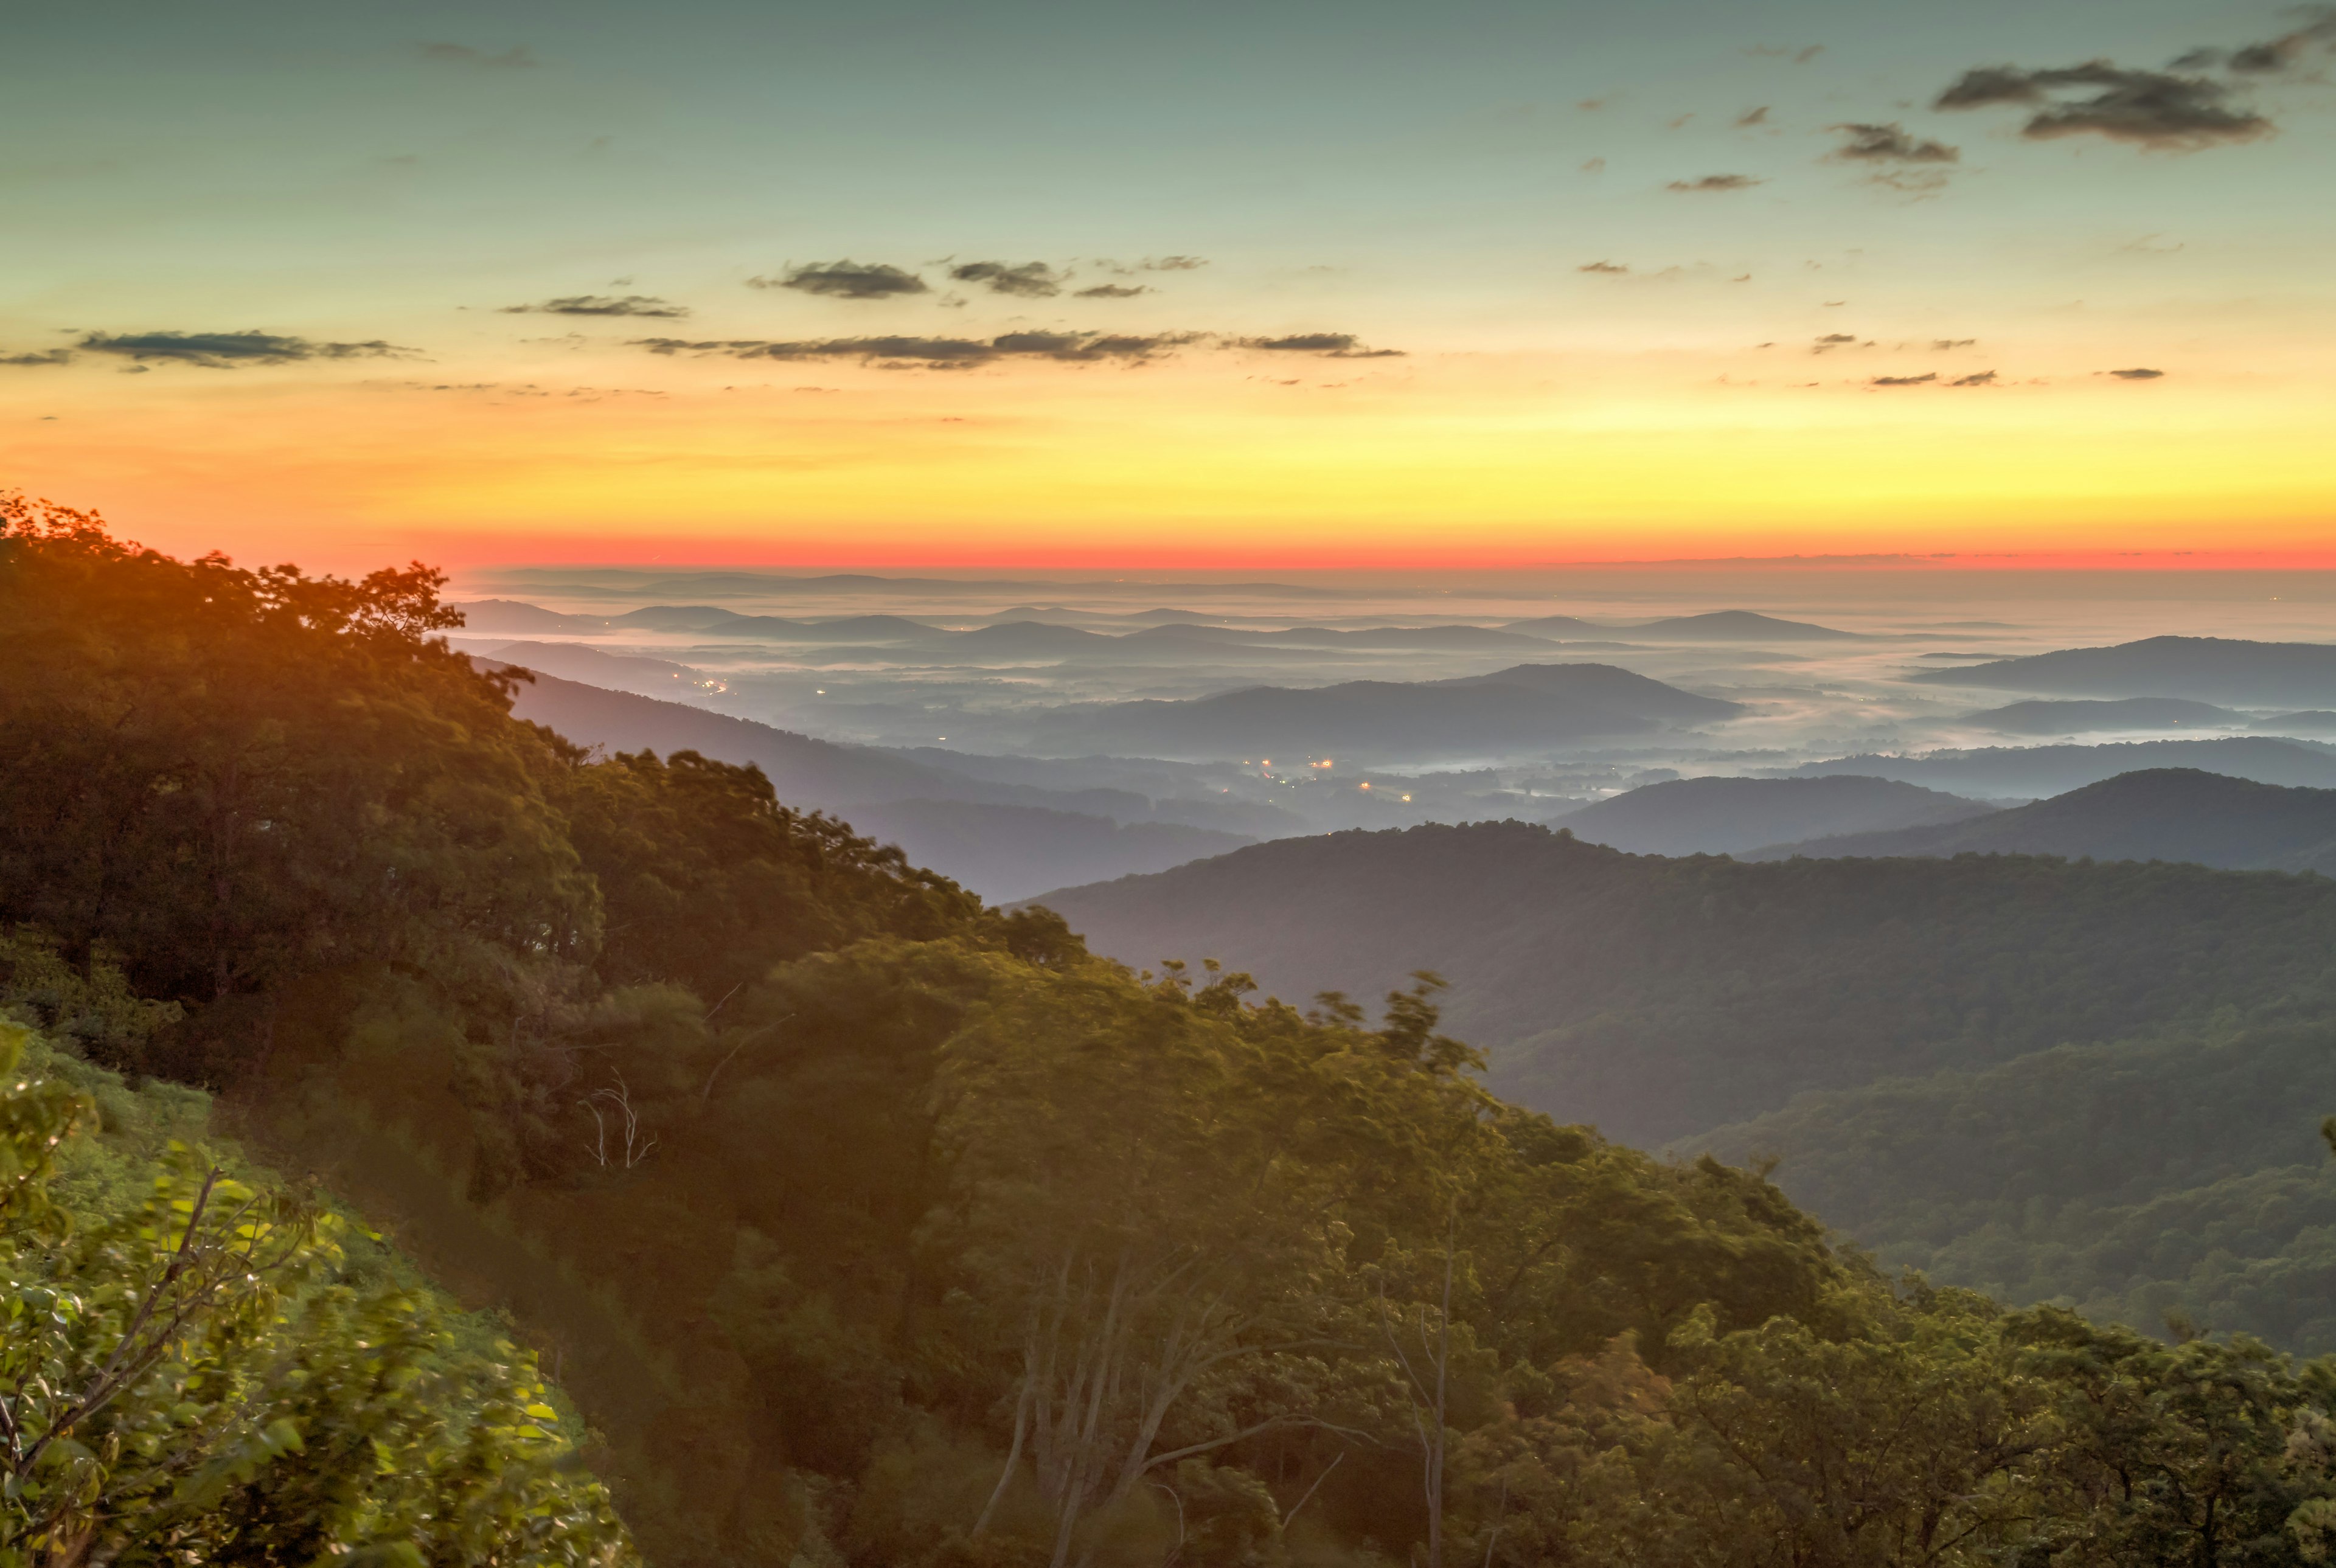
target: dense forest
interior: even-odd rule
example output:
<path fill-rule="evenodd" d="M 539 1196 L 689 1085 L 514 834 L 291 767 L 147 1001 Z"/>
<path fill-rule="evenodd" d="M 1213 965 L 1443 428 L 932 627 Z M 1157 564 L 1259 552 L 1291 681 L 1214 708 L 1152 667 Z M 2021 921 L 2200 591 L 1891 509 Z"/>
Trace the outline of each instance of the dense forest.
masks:
<path fill-rule="evenodd" d="M 0 1099 L 0 1249 L 12 1295 L 79 1328 L 9 1333 L 56 1368 L 3 1394 L 12 1469 L 0 1549 L 23 1563 L 617 1562 L 631 1550 L 562 1453 L 572 1398 L 589 1464 L 651 1563 L 983 1565 L 2116 1563 L 2319 1561 L 2336 1532 L 2336 1368 L 2298 1365 L 2246 1338 L 2156 1338 L 1878 1273 L 1751 1168 L 1657 1159 L 1494 1097 L 1476 1052 L 1445 1033 L 1435 975 L 1403 978 L 1374 1013 L 1335 992 L 1293 1007 L 1212 961 L 1135 970 L 1097 956 L 1047 911 L 998 911 L 829 818 L 788 808 L 760 772 L 681 754 L 595 756 L 510 715 L 514 681 L 448 652 L 435 574 L 419 567 L 353 582 L 139 550 L 84 515 L 10 502 L 0 547 L 0 963 L 23 1060 Z M 2288 883 L 2182 884 L 2212 908 L 2186 925 L 2146 880 L 2100 887 L 2095 911 L 2141 911 L 2106 934 L 2043 917 L 2004 933 L 2001 954 L 2092 955 L 2071 983 L 2135 986 L 2130 1009 L 2298 984 L 2325 915 Z M 1659 915 L 1792 928 L 1697 862 L 1621 935 L 1660 942 Z M 198 1091 L 277 1179 L 169 1148 Z M 146 1343 L 139 1307 L 217 1280 L 218 1331 Z M 337 1202 L 401 1249 L 331 1253 Z M 420 1285 L 413 1267 L 508 1328 L 509 1352 Z M 2012 968 L 1997 1005 L 2053 1007 L 2043 968 Z M 31 1398 L 92 1376 L 122 1386 L 102 1410 Z M 2162 972 L 2213 928 L 2232 972 Z M 1978 920 L 2010 907 L 1977 883 L 1943 895 Z M 1877 988 L 1840 1005 L 1874 1027 L 1890 1005 Z"/>
<path fill-rule="evenodd" d="M 2003 1061 L 2054 1047 L 2172 1031 L 2231 1008 L 2268 1018 L 2336 1015 L 2336 883 L 2317 876 L 2245 873 L 2175 863 L 2090 863 L 2020 856 L 1740 862 L 1723 857 L 1636 857 L 1527 823 L 1483 823 L 1280 840 L 1163 872 L 1046 896 L 1099 950 L 1140 962 L 1232 952 L 1268 986 L 1371 992 L 1424 963 L 1454 981 L 1454 1026 L 1493 1053 L 1495 1087 L 1527 1104 L 1630 1140 L 1661 1143 L 1782 1107 L 1794 1093 Z"/>

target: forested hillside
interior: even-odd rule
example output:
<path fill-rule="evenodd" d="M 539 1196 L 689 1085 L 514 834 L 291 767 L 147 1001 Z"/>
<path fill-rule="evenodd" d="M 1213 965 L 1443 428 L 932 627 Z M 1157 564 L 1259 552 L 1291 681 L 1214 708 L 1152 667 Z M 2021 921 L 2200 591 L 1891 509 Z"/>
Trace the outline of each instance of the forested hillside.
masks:
<path fill-rule="evenodd" d="M 2317 1561 L 2336 1525 L 2336 1383 L 2249 1341 L 2156 1339 L 1876 1274 L 1754 1170 L 1656 1159 L 1490 1095 L 1476 1051 L 1444 1032 L 1437 978 L 1401 975 L 1372 1010 L 1332 994 L 1301 1011 L 1212 964 L 1135 970 L 1095 956 L 1046 911 L 1004 912 L 775 794 L 764 773 L 683 753 L 593 757 L 510 713 L 514 677 L 478 671 L 431 635 L 451 621 L 424 568 L 347 582 L 141 552 L 81 515 L 10 502 L 0 562 L 0 915 L 52 1049 L 51 1078 L 8 1090 L 5 1261 L 60 1281 L 86 1256 L 64 1232 L 16 1227 L 77 1082 L 100 1083 L 99 1115 L 139 1084 L 202 1085 L 274 1164 L 318 1174 L 471 1306 L 500 1312 L 577 1403 L 625 1524 L 659 1568 L 754 1563 L 925 1568 L 1850 1564 Z M 260 1426 L 235 1458 L 253 1505 L 134 1561 L 477 1564 L 621 1559 L 622 1546 L 546 1540 L 578 1477 L 462 1536 L 416 1509 L 403 1542 L 274 1535 L 238 1521 L 362 1516 L 480 1481 L 462 1444 L 557 1418 L 462 1361 L 459 1326 L 401 1329 L 427 1388 L 484 1414 L 407 1454 L 296 1359 L 264 1359 L 231 1388 L 138 1383 L 158 1423 L 273 1409 L 222 1396 L 288 1383 L 307 1427 Z M 1980 972 L 2006 1003 L 2053 1006 L 2029 951 L 2142 1010 L 2292 990 L 2326 939 L 2312 881 L 2237 878 L 2178 884 L 2226 933 L 2226 980 L 2175 956 L 2205 938 L 2150 881 L 2064 882 L 1952 884 L 1930 905 L 1947 942 L 1923 1018 L 1957 1019 Z M 1691 862 L 1679 888 L 1601 915 L 1666 959 L 1610 988 L 1604 1027 L 1682 966 L 1688 920 L 1752 932 L 1796 921 L 1847 958 L 1912 950 L 1911 929 L 1860 949 L 1849 938 L 1912 895 L 1840 871 Z M 1557 851 L 1564 878 L 1612 895 L 1650 862 L 1505 829 L 1421 841 L 1467 877 Z M 7 1497 L 8 1518 L 151 1451 L 96 1429 Z M 92 1232 L 129 1247 L 108 1310 L 168 1273 L 161 1222 Z M 1875 988 L 1844 1002 L 1823 1043 L 1838 1055 L 1902 1004 Z M 44 1563 L 79 1561 L 78 1515 L 42 1524 Z M 1417 874 L 1350 903 L 1423 911 Z M 1728 975 L 1675 1018 L 1747 990 Z M 277 1233 L 225 1226 L 219 1257 Z M 1801 972 L 1766 1018 L 1819 995 Z M 1999 947 L 1977 923 L 2025 910 Z"/>
<path fill-rule="evenodd" d="M 1514 821 L 1283 840 L 1156 874 L 1045 896 L 1099 950 L 1137 963 L 1234 954 L 1270 989 L 1299 996 L 1325 988 L 1369 994 L 1423 962 L 1454 980 L 1453 1023 L 1491 1053 L 1494 1084 L 1528 1105 L 1653 1144 L 1779 1107 L 1796 1092 L 2003 1060 L 2064 1043 L 2117 1040 L 2237 1008 L 2252 1015 L 2323 1017 L 2336 1003 L 2336 881 L 2183 865 L 2083 864 L 2022 857 L 1920 860 L 1802 860 L 1749 865 L 1723 858 L 1632 856 Z"/>

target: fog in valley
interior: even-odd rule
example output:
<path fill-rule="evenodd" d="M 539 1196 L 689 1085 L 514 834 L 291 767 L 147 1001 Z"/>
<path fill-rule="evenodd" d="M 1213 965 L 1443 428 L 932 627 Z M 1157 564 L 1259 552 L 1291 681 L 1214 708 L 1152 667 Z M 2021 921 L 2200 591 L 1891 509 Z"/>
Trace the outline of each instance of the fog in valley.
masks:
<path fill-rule="evenodd" d="M 780 753 L 813 769 L 788 798 L 832 809 L 994 901 L 1170 865 L 1264 840 L 1346 829 L 1515 818 L 1643 852 L 1752 852 L 1837 835 L 1914 828 L 2053 795 L 2137 769 L 2192 766 L 2283 785 L 2336 785 L 2336 671 L 2255 651 L 2175 643 L 2113 657 L 2112 667 L 2003 670 L 2001 661 L 2172 637 L 2284 643 L 2321 639 L 2336 604 L 2320 573 L 1994 570 L 1893 564 L 1611 567 L 1476 574 L 1002 578 L 533 567 L 469 574 L 453 591 L 468 616 L 458 647 L 551 677 L 521 697 L 521 712 L 544 706 L 570 736 L 618 748 L 687 746 L 784 772 Z M 1842 776 L 1897 781 L 1900 790 L 1669 791 L 1570 822 L 1583 808 L 1673 781 Z M 748 722 L 713 740 L 658 729 L 656 716 L 597 705 L 559 683 L 654 698 Z M 853 761 L 750 726 L 858 749 Z"/>

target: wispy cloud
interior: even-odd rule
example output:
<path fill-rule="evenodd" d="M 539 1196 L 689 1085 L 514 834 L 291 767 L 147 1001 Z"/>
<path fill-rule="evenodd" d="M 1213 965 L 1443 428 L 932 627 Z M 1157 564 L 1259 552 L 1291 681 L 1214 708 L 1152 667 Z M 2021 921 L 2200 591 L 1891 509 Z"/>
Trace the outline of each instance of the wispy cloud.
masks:
<path fill-rule="evenodd" d="M 1945 385 L 1953 387 L 1973 387 L 1993 385 L 1998 382 L 1998 372 L 1990 370 L 1966 375 L 1952 380 Z"/>
<path fill-rule="evenodd" d="M 1404 350 L 1371 349 L 1362 346 L 1355 335 L 1340 333 L 1315 333 L 1270 337 L 1242 337 L 1223 340 L 1226 346 L 1283 353 L 1312 354 L 1339 358 L 1378 358 L 1404 356 Z"/>
<path fill-rule="evenodd" d="M 930 287 L 914 272 L 889 264 L 860 264 L 848 259 L 831 263 L 813 263 L 786 269 L 777 278 L 756 277 L 748 279 L 748 286 L 759 288 L 783 288 L 817 296 L 852 299 L 878 299 L 930 292 Z"/>
<path fill-rule="evenodd" d="M 92 332 L 76 346 L 84 351 L 118 355 L 140 362 L 174 362 L 205 368 L 226 369 L 317 360 L 414 357 L 421 352 L 376 339 L 361 342 L 318 342 L 301 337 L 249 331 L 229 333 L 156 332 L 118 335 Z"/>
<path fill-rule="evenodd" d="M 1134 335 L 1076 331 L 1023 331 L 988 338 L 891 336 L 787 341 L 762 340 L 691 340 L 661 336 L 632 340 L 632 345 L 666 356 L 683 354 L 790 361 L 854 360 L 883 369 L 968 369 L 1016 360 L 1069 364 L 1141 363 L 1186 346 L 1310 354 L 1331 359 L 1398 357 L 1401 351 L 1368 349 L 1352 334 L 1308 334 L 1274 338 L 1241 337 L 1192 332 Z"/>
<path fill-rule="evenodd" d="M 1892 387 L 1919 385 L 1936 382 L 1939 378 L 1935 373 L 1926 373 L 1918 375 L 1900 376 L 1878 376 L 1871 378 L 1868 385 L 1878 387 Z"/>
<path fill-rule="evenodd" d="M 1668 183 L 1667 190 L 1681 192 L 1718 192 L 1743 190 L 1766 182 L 1761 180 L 1748 175 L 1730 173 L 1707 175 L 1692 180 L 1675 180 Z"/>
<path fill-rule="evenodd" d="M 1157 292 L 1149 286 L 1105 284 L 1076 290 L 1073 297 L 1114 299 L 1133 297 Z"/>
<path fill-rule="evenodd" d="M 68 364 L 74 356 L 71 349 L 55 348 L 44 351 L 31 351 L 10 355 L 0 355 L 0 365 L 24 367 Z"/>
<path fill-rule="evenodd" d="M 2106 373 L 2115 378 L 2131 381 L 2145 381 L 2161 378 L 2166 374 L 2162 369 L 2134 367 L 2111 370 Z"/>
<path fill-rule="evenodd" d="M 1604 259 L 1579 266 L 1575 270 L 1584 273 L 1615 275 L 1627 274 L 1630 269 L 1627 264 L 1617 264 Z"/>
<path fill-rule="evenodd" d="M 582 317 L 618 317 L 682 318 L 691 314 L 687 307 L 676 306 L 656 297 L 634 295 L 619 297 L 599 296 L 578 296 L 555 298 L 534 304 L 501 307 L 501 314 L 546 314 Z"/>

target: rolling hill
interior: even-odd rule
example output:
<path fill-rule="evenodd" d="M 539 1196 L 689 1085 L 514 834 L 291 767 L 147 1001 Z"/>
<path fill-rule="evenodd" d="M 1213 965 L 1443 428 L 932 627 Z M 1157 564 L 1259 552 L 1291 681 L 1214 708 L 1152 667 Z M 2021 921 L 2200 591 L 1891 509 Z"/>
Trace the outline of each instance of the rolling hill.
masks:
<path fill-rule="evenodd" d="M 2029 799 L 2058 794 L 2134 771 L 2164 768 L 2197 769 L 2266 784 L 2315 788 L 2336 787 L 2336 755 L 2321 747 L 2268 736 L 2234 736 L 2207 739 L 1950 750 L 1899 756 L 1865 755 L 1806 764 L 1793 772 L 1802 777 L 1844 774 L 1894 779 L 1968 796 Z"/>
<path fill-rule="evenodd" d="M 1965 716 L 1964 722 L 1981 725 L 2008 734 L 2053 735 L 2125 730 L 2146 730 L 2245 726 L 2244 715 L 2217 706 L 2182 698 L 2136 697 L 2121 699 L 2028 700 Z"/>
<path fill-rule="evenodd" d="M 1105 751 L 1182 758 L 1217 758 L 1272 754 L 1413 759 L 1423 756 L 1515 755 L 1592 736 L 1644 733 L 1727 718 L 1742 710 L 1735 704 L 1693 694 L 1613 667 L 1591 664 L 1522 665 L 1487 676 L 1424 683 L 1358 681 L 1316 688 L 1254 687 L 1188 701 L 1154 700 L 1055 710 L 1037 718 L 1030 733 L 1039 751 Z"/>
<path fill-rule="evenodd" d="M 1804 856 L 1946 856 L 1962 853 L 2041 854 L 2125 861 L 2178 861 L 2234 869 L 2336 872 L 2336 789 L 2283 787 L 2191 769 L 2152 769 L 2123 774 L 2049 799 L 1962 822 L 1829 836 L 1762 850 L 1745 858 L 1761 860 Z"/>
<path fill-rule="evenodd" d="M 2336 700 L 2336 645 L 2261 642 L 2224 638 L 2164 636 L 2111 647 L 2067 649 L 1948 670 L 1922 671 L 1910 677 L 1919 682 L 2088 697 L 2166 696 L 2241 706 L 2324 706 Z"/>
<path fill-rule="evenodd" d="M 2183 865 L 2087 864 L 2020 857 L 1934 860 L 1799 860 L 1771 863 L 1631 856 L 1533 824 L 1485 823 L 1280 840 L 1154 874 L 1043 895 L 1099 950 L 1133 964 L 1224 958 L 1286 998 L 1332 989 L 1374 998 L 1424 966 L 1454 982 L 1448 1016 L 1456 1033 L 1490 1050 L 1494 1082 L 1527 1105 L 1635 1140 L 1658 1142 L 1778 1109 L 1803 1089 L 1854 1087 L 1882 1076 L 1983 1066 L 2068 1042 L 2107 1041 L 2273 999 L 2321 1017 L 2336 1003 L 2336 881 Z"/>
<path fill-rule="evenodd" d="M 1665 781 L 1629 791 L 1548 821 L 1586 841 L 1640 854 L 1729 853 L 1756 849 L 1789 838 L 1880 831 L 1960 822 L 1990 814 L 1995 807 L 1898 781 L 1841 774 L 1810 778 L 1769 779 L 1712 777 Z"/>
<path fill-rule="evenodd" d="M 881 841 L 910 846 L 913 862 L 944 874 L 994 903 L 1024 899 L 1068 877 L 1116 875 L 1164 870 L 1195 859 L 1223 853 L 1258 842 L 1241 834 L 1171 822 L 1116 822 L 1106 816 L 1036 806 L 914 799 L 859 806 L 852 814 L 854 829 Z"/>

